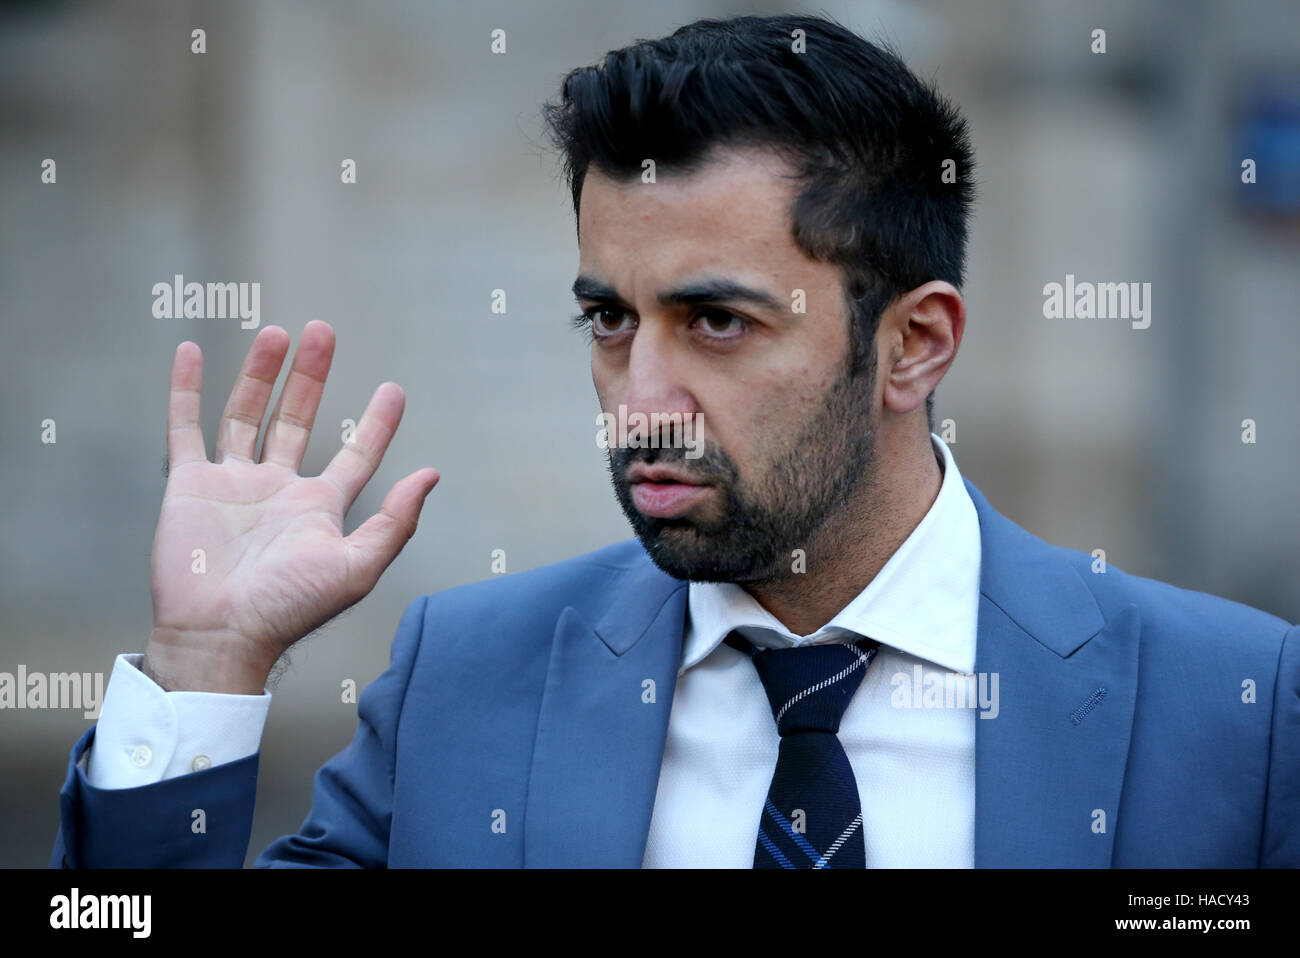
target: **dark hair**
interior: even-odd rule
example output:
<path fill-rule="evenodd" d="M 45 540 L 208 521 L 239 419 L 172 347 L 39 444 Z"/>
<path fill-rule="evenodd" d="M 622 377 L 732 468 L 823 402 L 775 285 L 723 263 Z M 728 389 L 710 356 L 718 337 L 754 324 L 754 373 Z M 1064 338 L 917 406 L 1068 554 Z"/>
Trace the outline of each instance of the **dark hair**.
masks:
<path fill-rule="evenodd" d="M 899 295 L 937 278 L 962 287 L 969 211 L 974 198 L 973 153 L 965 120 L 931 85 L 915 76 L 891 47 L 870 43 L 827 17 L 786 15 L 698 20 L 661 39 L 640 41 L 605 55 L 603 66 L 578 67 L 565 77 L 559 102 L 546 103 L 543 112 L 554 143 L 561 153 L 577 217 L 584 178 L 592 162 L 612 178 L 640 175 L 644 159 L 653 158 L 657 167 L 689 172 L 705 163 L 716 146 L 767 146 L 794 162 L 803 187 L 793 210 L 793 237 L 810 257 L 842 267 L 850 321 L 849 369 L 855 375 L 875 366 L 874 339 L 881 312 Z M 933 391 L 926 401 L 928 425 L 933 432 Z M 951 160 L 955 182 L 944 182 L 945 162 Z M 796 52 L 796 30 L 803 31 L 804 51 Z"/>

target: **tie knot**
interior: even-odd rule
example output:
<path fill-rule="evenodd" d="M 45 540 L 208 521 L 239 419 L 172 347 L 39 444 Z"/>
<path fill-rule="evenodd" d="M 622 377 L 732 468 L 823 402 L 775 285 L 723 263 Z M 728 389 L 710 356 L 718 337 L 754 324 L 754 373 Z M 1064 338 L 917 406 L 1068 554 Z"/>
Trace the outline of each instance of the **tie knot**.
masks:
<path fill-rule="evenodd" d="M 749 653 L 766 693 L 781 737 L 796 731 L 819 731 L 837 733 L 843 715 L 879 647 L 879 643 L 867 637 L 855 644 L 833 643 L 782 649 L 758 649 L 734 631 L 725 640 L 728 645 Z"/>

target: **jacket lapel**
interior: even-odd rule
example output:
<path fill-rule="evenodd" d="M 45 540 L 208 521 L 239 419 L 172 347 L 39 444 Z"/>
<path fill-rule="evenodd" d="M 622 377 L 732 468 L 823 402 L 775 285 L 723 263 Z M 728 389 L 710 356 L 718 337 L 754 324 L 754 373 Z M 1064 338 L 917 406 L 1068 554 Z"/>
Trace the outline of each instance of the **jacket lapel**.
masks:
<path fill-rule="evenodd" d="M 1130 605 L 1106 621 L 1082 575 L 1062 554 L 997 513 L 973 484 L 966 482 L 980 520 L 982 547 L 976 662 L 980 678 L 997 676 L 998 704 L 996 716 L 976 718 L 976 768 L 975 865 L 979 867 L 1109 867 L 1135 706 L 1140 625 L 1136 606 Z"/>
<path fill-rule="evenodd" d="M 537 732 L 525 811 L 524 867 L 640 867 L 651 818 L 684 635 L 687 605 L 687 583 L 664 575 L 649 561 L 614 578 L 606 585 L 615 601 L 593 628 L 573 606 L 565 609 L 557 621 Z"/>

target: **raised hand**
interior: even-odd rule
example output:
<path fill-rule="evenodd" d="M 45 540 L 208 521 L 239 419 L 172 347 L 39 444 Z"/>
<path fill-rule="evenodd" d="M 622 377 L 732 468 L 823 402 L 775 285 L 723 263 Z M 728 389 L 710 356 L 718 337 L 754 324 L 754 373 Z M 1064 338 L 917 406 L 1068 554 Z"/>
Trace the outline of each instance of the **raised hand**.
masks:
<path fill-rule="evenodd" d="M 214 462 L 208 461 L 199 422 L 202 355 L 195 343 L 179 345 L 172 367 L 168 421 L 168 477 L 152 551 L 151 585 L 155 624 L 140 668 L 165 689 L 259 694 L 276 660 L 294 643 L 364 597 L 414 533 L 423 502 L 440 477 L 434 468 L 421 469 L 394 484 L 380 510 L 349 536 L 342 535 L 344 515 L 377 468 L 402 417 L 405 395 L 395 383 L 384 383 L 375 391 L 350 441 L 344 443 L 320 477 L 298 476 L 333 355 L 335 334 L 326 322 L 314 321 L 307 325 L 267 430 L 260 458 L 256 457 L 257 436 L 290 341 L 287 332 L 273 325 L 262 329 L 252 343 L 221 419 Z"/>

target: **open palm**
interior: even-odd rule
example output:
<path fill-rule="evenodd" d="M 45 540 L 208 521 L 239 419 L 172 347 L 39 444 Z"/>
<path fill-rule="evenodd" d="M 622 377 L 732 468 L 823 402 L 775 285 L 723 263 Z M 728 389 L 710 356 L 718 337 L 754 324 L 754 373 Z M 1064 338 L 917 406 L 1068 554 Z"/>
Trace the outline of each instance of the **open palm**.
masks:
<path fill-rule="evenodd" d="M 259 429 L 288 347 L 288 334 L 274 326 L 263 329 L 253 342 L 223 414 L 214 461 L 208 462 L 199 423 L 202 354 L 194 343 L 181 343 L 173 363 L 168 422 L 168 478 L 153 546 L 151 579 L 155 628 L 145 655 L 174 678 L 188 664 L 213 663 L 266 671 L 289 646 L 365 596 L 412 535 L 425 497 L 439 479 L 436 469 L 422 469 L 396 483 L 377 512 L 349 536 L 343 536 L 344 516 L 378 465 L 401 419 L 405 399 L 399 386 L 387 382 L 377 389 L 355 431 L 318 478 L 298 475 L 333 354 L 334 335 L 327 323 L 309 322 L 266 432 L 260 459 L 253 458 Z M 191 667 L 188 679 L 175 678 L 176 686 L 204 685 Z"/>

